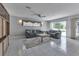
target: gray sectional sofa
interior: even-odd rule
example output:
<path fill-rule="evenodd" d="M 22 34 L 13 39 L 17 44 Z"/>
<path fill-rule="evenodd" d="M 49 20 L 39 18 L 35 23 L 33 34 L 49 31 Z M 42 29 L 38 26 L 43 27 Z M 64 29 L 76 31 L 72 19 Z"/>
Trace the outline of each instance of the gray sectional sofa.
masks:
<path fill-rule="evenodd" d="M 38 34 L 42 34 L 44 31 L 38 30 L 25 30 L 25 34 L 26 38 L 40 37 L 39 36 Z M 47 34 L 49 34 L 49 36 L 56 39 L 60 39 L 61 37 L 61 31 L 53 30 L 48 30 L 50 31 L 45 31 Z"/>

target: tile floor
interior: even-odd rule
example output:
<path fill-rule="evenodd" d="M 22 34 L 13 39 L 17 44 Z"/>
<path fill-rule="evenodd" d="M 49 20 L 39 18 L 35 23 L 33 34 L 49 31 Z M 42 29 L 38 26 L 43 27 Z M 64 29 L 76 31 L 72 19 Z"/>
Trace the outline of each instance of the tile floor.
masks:
<path fill-rule="evenodd" d="M 79 41 L 77 40 L 70 39 L 65 37 L 63 37 L 60 39 L 54 39 L 52 38 L 51 40 L 41 44 L 35 46 L 27 49 L 26 48 L 24 44 L 24 40 L 25 40 L 27 39 L 23 37 L 21 38 L 20 38 L 16 36 L 17 37 L 10 38 L 10 44 L 8 49 L 5 55 L 6 56 L 79 56 Z"/>

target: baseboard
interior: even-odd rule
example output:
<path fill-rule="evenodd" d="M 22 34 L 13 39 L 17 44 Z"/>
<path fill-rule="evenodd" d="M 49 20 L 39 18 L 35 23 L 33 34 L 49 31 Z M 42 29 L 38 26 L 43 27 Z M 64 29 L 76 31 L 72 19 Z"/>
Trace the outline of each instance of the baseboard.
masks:
<path fill-rule="evenodd" d="M 76 37 L 74 37 L 66 36 L 67 38 L 74 39 L 75 41 Z"/>

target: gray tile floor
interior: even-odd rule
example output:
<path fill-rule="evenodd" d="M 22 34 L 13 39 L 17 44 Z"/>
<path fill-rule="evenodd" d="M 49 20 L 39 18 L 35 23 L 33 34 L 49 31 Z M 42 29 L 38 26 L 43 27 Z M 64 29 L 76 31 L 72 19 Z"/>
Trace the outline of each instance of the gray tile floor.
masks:
<path fill-rule="evenodd" d="M 14 38 L 10 38 L 10 45 L 5 55 L 8 56 L 79 56 L 79 41 L 77 40 L 70 39 L 65 37 L 63 37 L 60 39 L 53 39 L 53 38 L 49 41 L 47 41 L 45 42 L 30 48 L 26 49 L 26 45 L 25 47 L 24 43 L 26 39 L 27 38 L 21 37 L 23 38 L 16 37 L 12 37 Z M 47 39 L 51 39 L 49 38 L 45 38 L 45 40 Z M 38 42 L 40 40 L 36 41 Z M 40 38 L 36 38 L 38 39 Z"/>

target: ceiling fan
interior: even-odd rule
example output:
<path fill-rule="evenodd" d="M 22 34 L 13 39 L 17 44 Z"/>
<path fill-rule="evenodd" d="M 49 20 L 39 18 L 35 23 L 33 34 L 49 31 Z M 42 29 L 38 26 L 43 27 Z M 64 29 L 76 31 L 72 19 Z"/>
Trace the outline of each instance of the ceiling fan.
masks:
<path fill-rule="evenodd" d="M 25 7 L 30 10 L 31 13 L 32 11 L 33 15 L 35 15 L 41 18 L 43 17 L 47 17 L 45 16 L 40 14 L 35 12 L 36 11 L 33 11 L 31 7 L 27 6 Z"/>

